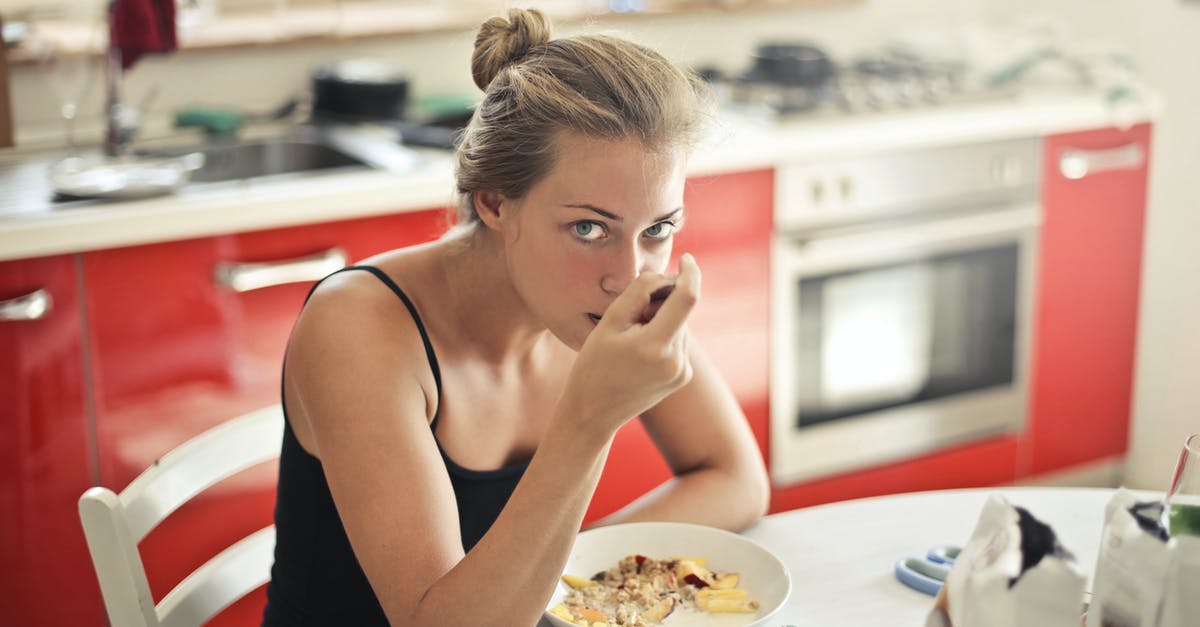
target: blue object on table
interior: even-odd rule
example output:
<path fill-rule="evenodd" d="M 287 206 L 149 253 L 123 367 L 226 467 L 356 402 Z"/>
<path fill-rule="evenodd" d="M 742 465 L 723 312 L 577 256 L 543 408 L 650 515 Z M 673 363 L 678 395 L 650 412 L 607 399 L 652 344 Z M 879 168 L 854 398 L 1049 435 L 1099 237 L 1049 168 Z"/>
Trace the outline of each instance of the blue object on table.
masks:
<path fill-rule="evenodd" d="M 894 574 L 900 582 L 918 591 L 931 595 L 936 595 L 939 591 L 949 573 L 950 565 L 938 563 L 917 558 L 905 558 L 897 561 L 894 566 Z"/>
<path fill-rule="evenodd" d="M 939 564 L 952 565 L 961 551 L 961 547 L 953 545 L 940 545 L 931 548 L 927 553 L 926 558 L 928 561 Z"/>

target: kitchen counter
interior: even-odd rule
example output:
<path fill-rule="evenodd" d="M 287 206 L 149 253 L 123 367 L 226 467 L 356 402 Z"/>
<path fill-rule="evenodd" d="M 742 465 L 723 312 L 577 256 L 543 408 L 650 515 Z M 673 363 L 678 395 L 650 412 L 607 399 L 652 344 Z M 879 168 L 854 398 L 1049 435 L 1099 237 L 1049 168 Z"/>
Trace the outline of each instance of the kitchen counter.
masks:
<path fill-rule="evenodd" d="M 422 149 L 423 165 L 405 175 L 367 169 L 190 186 L 170 196 L 124 201 L 55 203 L 30 180 L 43 184 L 45 168 L 57 155 L 29 155 L 16 150 L 0 154 L 0 180 L 7 186 L 0 194 L 0 261 L 331 221 L 454 205 L 451 154 Z M 1100 96 L 1078 90 L 1030 94 L 955 106 L 929 107 L 875 114 L 845 115 L 835 114 L 774 118 L 745 111 L 723 111 L 691 160 L 689 174 L 704 175 L 771 167 L 783 163 L 816 161 L 844 154 L 920 148 L 934 145 L 986 141 L 1115 126 L 1127 126 L 1158 117 L 1158 100 L 1107 105 Z"/>

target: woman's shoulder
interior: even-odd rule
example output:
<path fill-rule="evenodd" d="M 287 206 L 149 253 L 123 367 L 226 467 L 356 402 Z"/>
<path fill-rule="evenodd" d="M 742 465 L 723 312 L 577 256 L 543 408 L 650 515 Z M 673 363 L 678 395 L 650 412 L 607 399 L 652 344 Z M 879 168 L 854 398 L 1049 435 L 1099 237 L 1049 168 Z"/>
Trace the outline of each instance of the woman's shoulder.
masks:
<path fill-rule="evenodd" d="M 434 249 L 431 245 L 393 250 L 374 255 L 357 262 L 325 278 L 313 291 L 305 308 L 315 305 L 319 307 L 334 306 L 339 308 L 354 304 L 395 303 L 400 292 L 411 300 L 419 300 L 422 295 L 431 290 L 430 270 L 434 256 Z"/>
<path fill-rule="evenodd" d="M 393 340 L 398 335 L 418 335 L 416 316 L 409 306 L 422 310 L 421 304 L 437 296 L 430 278 L 431 254 L 429 249 L 402 249 L 376 255 L 360 261 L 323 279 L 311 292 L 293 331 L 293 337 L 331 333 L 356 342 Z"/>

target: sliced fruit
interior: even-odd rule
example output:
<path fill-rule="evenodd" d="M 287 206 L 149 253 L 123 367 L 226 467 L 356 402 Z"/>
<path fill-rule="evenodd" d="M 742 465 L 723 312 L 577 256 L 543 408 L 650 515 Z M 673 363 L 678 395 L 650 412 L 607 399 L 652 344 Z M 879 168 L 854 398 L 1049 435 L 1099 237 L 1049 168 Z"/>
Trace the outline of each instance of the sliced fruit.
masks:
<path fill-rule="evenodd" d="M 656 622 L 660 622 L 674 610 L 675 602 L 674 598 L 670 597 L 666 597 L 659 600 L 659 601 L 642 613 L 642 618 L 647 621 Z"/>
<path fill-rule="evenodd" d="M 578 616 L 590 622 L 596 622 L 607 623 L 609 620 L 605 614 L 597 610 L 584 607 L 577 610 Z"/>
<path fill-rule="evenodd" d="M 681 559 L 676 563 L 675 574 L 678 580 L 695 586 L 698 588 L 705 588 L 711 586 L 714 581 L 713 574 L 702 566 L 691 560 L 687 559 Z"/>
<path fill-rule="evenodd" d="M 710 598 L 703 601 L 697 597 L 697 608 L 703 611 L 713 613 L 751 613 L 758 610 L 759 604 L 755 601 L 743 599 Z"/>
<path fill-rule="evenodd" d="M 562 581 L 572 588 L 575 589 L 580 589 L 588 586 L 593 585 L 593 581 L 578 576 L 567 574 L 562 575 Z"/>
<path fill-rule="evenodd" d="M 747 590 L 741 589 L 720 589 L 712 587 L 696 591 L 695 595 L 698 605 L 702 599 L 705 601 L 716 599 L 736 600 L 749 598 Z"/>
<path fill-rule="evenodd" d="M 739 575 L 736 573 L 728 573 L 717 576 L 712 584 L 712 588 L 723 589 L 727 589 L 736 588 L 739 582 Z"/>

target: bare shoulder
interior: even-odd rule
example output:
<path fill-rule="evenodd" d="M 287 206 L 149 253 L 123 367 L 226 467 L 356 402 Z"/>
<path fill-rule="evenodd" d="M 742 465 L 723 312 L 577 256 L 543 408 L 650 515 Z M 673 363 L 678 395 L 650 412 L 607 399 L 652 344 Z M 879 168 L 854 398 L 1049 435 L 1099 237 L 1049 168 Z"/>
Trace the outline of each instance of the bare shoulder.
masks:
<path fill-rule="evenodd" d="M 436 386 L 415 319 L 393 289 L 370 270 L 346 270 L 326 278 L 313 292 L 298 318 L 290 338 L 285 361 L 284 395 L 292 425 L 300 442 L 310 452 L 319 457 L 318 435 L 330 428 L 329 422 L 343 423 L 350 416 L 363 423 L 374 417 L 395 417 L 399 414 L 421 418 L 424 423 L 431 419 L 437 403 Z M 416 291 L 423 282 L 420 258 L 402 255 L 373 258 L 370 264 L 405 291 Z"/>

